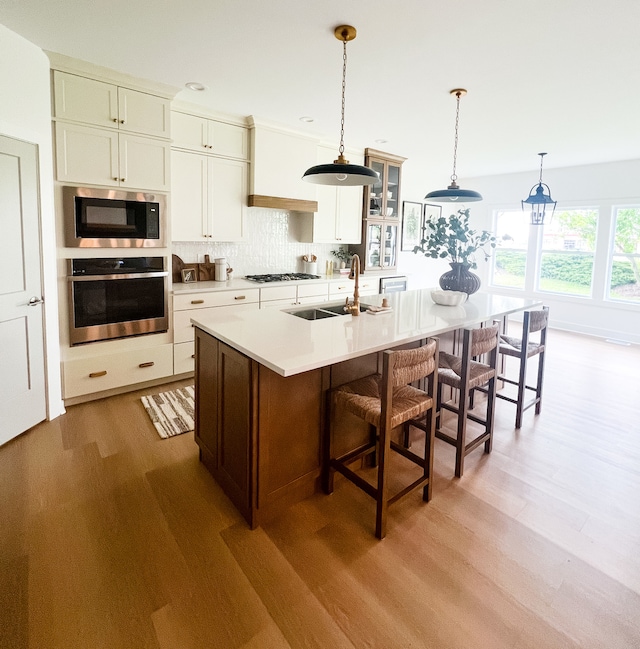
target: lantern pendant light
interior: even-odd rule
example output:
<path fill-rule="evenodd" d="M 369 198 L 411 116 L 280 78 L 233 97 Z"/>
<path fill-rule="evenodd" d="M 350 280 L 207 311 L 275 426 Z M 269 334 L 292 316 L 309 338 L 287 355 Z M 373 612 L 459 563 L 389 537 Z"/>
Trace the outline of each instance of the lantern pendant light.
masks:
<path fill-rule="evenodd" d="M 557 202 L 552 199 L 548 185 L 542 183 L 542 174 L 543 160 L 546 152 L 537 153 L 541 157 L 540 164 L 540 171 L 539 182 L 531 188 L 528 198 L 521 201 L 523 212 L 525 209 L 525 204 L 531 205 L 531 219 L 530 223 L 533 225 L 543 225 L 547 205 L 552 205 L 551 217 L 553 215 Z M 545 187 L 547 191 L 546 195 L 544 192 Z"/>
<path fill-rule="evenodd" d="M 331 164 L 322 164 L 311 167 L 303 175 L 302 179 L 313 184 L 344 186 L 358 186 L 371 185 L 379 180 L 379 174 L 366 166 L 351 164 L 344 156 L 344 124 L 345 102 L 346 73 L 347 59 L 346 46 L 347 42 L 355 39 L 357 33 L 354 27 L 347 25 L 342 25 L 335 28 L 334 33 L 335 37 L 343 42 L 343 64 L 342 87 L 341 122 L 339 153 L 338 158 Z"/>
<path fill-rule="evenodd" d="M 450 91 L 450 95 L 455 95 L 456 99 L 456 110 L 455 133 L 454 143 L 453 170 L 451 177 L 451 183 L 446 189 L 429 192 L 424 199 L 433 202 L 441 202 L 445 203 L 458 201 L 465 202 L 476 202 L 482 200 L 482 195 L 476 191 L 463 189 L 460 188 L 457 183 L 456 167 L 457 159 L 458 133 L 460 98 L 468 93 L 465 89 L 455 89 Z"/>

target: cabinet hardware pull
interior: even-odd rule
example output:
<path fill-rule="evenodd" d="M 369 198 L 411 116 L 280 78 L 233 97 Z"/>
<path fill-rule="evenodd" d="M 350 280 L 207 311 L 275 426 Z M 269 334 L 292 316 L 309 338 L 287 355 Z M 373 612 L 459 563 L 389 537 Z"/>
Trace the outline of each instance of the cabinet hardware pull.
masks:
<path fill-rule="evenodd" d="M 150 362 L 146 362 L 139 364 L 139 368 L 145 368 L 154 366 L 155 363 L 152 361 L 148 361 Z"/>
<path fill-rule="evenodd" d="M 125 120 L 123 119 L 121 120 L 120 121 L 121 124 L 125 124 Z"/>
<path fill-rule="evenodd" d="M 113 118 L 113 122 L 116 123 L 118 123 L 118 119 L 117 118 Z"/>
<path fill-rule="evenodd" d="M 89 378 L 94 378 L 101 377 L 107 375 L 107 371 L 106 370 L 102 370 L 104 371 L 93 372 L 89 374 Z"/>
<path fill-rule="evenodd" d="M 240 296 L 235 296 L 234 299 L 237 300 L 242 300 L 246 299 L 246 296 L 244 295 Z"/>
<path fill-rule="evenodd" d="M 120 178 L 121 183 L 122 182 L 125 182 L 126 179 L 124 178 Z"/>
<path fill-rule="evenodd" d="M 192 353 L 191 358 L 195 359 L 195 354 L 193 354 Z"/>
<path fill-rule="evenodd" d="M 204 301 L 203 299 L 199 299 L 197 300 L 193 300 L 192 299 L 191 304 L 200 304 L 204 303 Z"/>
<path fill-rule="evenodd" d="M 116 177 L 113 178 L 114 181 L 118 181 L 118 178 Z"/>

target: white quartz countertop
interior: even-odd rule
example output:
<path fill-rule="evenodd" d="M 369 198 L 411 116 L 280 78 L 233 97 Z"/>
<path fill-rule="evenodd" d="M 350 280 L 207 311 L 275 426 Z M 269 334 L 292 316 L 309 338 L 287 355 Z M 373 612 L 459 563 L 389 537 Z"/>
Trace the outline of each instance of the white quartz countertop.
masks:
<path fill-rule="evenodd" d="M 317 279 L 291 280 L 276 282 L 264 282 L 264 283 L 238 278 L 222 282 L 218 281 L 201 281 L 190 283 L 174 283 L 172 289 L 174 295 L 183 295 L 200 292 L 221 291 L 246 290 L 252 288 L 262 288 L 304 284 L 328 282 L 338 282 L 348 280 L 348 275 L 336 273 L 332 275 L 322 275 Z M 395 277 L 399 275 L 377 274 L 371 274 L 361 275 L 361 281 L 373 279 L 374 281 L 378 281 L 382 278 Z"/>
<path fill-rule="evenodd" d="M 310 321 L 276 309 L 268 309 L 197 315 L 190 321 L 196 326 L 279 374 L 286 377 L 406 343 L 468 326 L 472 326 L 532 307 L 541 306 L 541 301 L 493 295 L 486 293 L 475 293 L 463 306 L 439 306 L 432 301 L 429 289 L 392 293 L 388 297 L 392 310 L 375 316 L 364 312 L 357 316 L 345 315 Z M 364 304 L 381 304 L 382 296 L 367 296 L 360 301 Z M 319 307 L 341 302 L 324 302 Z M 297 309 L 309 309 L 308 305 Z"/>

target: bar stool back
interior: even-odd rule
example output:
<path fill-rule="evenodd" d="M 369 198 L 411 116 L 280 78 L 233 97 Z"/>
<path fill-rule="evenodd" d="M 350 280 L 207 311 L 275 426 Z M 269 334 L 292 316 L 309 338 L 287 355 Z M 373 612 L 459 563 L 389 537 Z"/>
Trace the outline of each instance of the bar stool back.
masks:
<path fill-rule="evenodd" d="M 497 379 L 518 387 L 517 396 L 513 398 L 500 393 L 495 396 L 499 398 L 516 404 L 515 429 L 521 428 L 523 412 L 535 405 L 535 415 L 539 414 L 541 410 L 546 338 L 549 314 L 549 306 L 543 306 L 542 310 L 524 311 L 521 338 L 513 337 L 503 334 L 500 337 L 499 353 L 508 356 L 517 358 L 519 362 L 518 380 L 511 379 L 502 374 Z M 527 361 L 534 356 L 538 356 L 538 363 L 536 384 L 532 386 L 526 384 Z M 526 389 L 536 394 L 532 399 L 525 401 Z M 540 332 L 536 340 L 532 340 L 530 334 Z"/>
<path fill-rule="evenodd" d="M 430 501 L 432 490 L 433 446 L 435 430 L 435 394 L 437 382 L 438 352 L 438 340 L 429 338 L 424 346 L 414 349 L 383 352 L 382 375 L 373 375 L 347 383 L 332 390 L 329 394 L 329 404 L 330 408 L 327 457 L 325 471 L 325 491 L 332 494 L 334 474 L 337 470 L 376 501 L 376 522 L 375 533 L 378 538 L 385 538 L 388 506 L 419 487 L 423 487 L 423 500 Z M 339 457 L 333 457 L 333 440 L 336 419 L 344 411 L 348 411 L 364 420 L 373 428 L 370 440 L 363 445 Z M 393 495 L 389 495 L 388 478 L 390 450 L 395 451 L 422 468 L 421 476 Z M 399 426 L 408 427 L 415 418 L 426 416 L 427 426 L 424 456 L 419 456 L 391 439 L 392 430 Z M 358 474 L 350 465 L 372 453 L 377 463 L 377 479 L 375 485 Z M 421 381 L 423 390 L 408 384 Z"/>
<path fill-rule="evenodd" d="M 462 349 L 461 356 L 440 352 L 439 359 L 436 437 L 456 447 L 455 476 L 462 477 L 465 456 L 483 443 L 485 452 L 490 453 L 492 446 L 492 439 L 496 389 L 496 375 L 499 323 L 495 323 L 491 326 L 474 329 L 467 328 L 462 330 Z M 486 387 L 487 397 L 486 412 L 484 419 L 469 411 L 471 394 L 474 389 Z M 441 412 L 443 409 L 457 414 L 457 425 L 455 437 L 443 431 L 440 427 Z M 442 401 L 442 385 L 447 385 L 459 391 L 458 404 Z M 483 426 L 483 432 L 467 443 L 467 418 Z M 488 361 L 484 363 L 473 359 L 488 353 Z"/>

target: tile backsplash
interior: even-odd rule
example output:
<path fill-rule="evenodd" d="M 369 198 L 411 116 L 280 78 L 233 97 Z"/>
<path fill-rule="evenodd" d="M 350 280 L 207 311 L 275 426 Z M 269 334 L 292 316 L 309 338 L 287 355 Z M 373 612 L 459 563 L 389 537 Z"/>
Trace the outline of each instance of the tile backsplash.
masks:
<path fill-rule="evenodd" d="M 247 208 L 246 217 L 246 240 L 241 242 L 172 242 L 172 252 L 186 263 L 195 263 L 204 261 L 204 255 L 209 255 L 212 262 L 216 258 L 224 257 L 233 269 L 233 276 L 237 278 L 250 274 L 289 272 L 305 272 L 302 255 L 316 255 L 318 274 L 324 274 L 327 260 L 338 261 L 330 252 L 339 247 L 338 244 L 324 244 L 302 243 L 294 239 L 290 225 L 299 215 L 280 210 L 257 208 Z"/>

